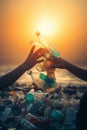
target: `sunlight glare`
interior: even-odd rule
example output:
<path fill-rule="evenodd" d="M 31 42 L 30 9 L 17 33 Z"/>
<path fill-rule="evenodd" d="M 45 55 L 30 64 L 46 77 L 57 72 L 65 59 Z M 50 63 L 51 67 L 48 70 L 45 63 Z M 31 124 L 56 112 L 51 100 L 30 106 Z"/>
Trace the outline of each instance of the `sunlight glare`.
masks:
<path fill-rule="evenodd" d="M 37 26 L 36 30 L 40 30 L 38 31 L 45 35 L 47 36 L 52 35 L 55 31 L 56 30 L 55 27 L 55 22 L 51 20 L 46 19 L 42 21 L 40 21 L 40 22 Z"/>

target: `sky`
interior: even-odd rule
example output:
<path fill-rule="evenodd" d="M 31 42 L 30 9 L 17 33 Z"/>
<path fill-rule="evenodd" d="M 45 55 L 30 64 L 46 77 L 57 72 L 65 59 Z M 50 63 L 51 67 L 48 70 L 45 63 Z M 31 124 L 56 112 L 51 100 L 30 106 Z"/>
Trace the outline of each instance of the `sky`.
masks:
<path fill-rule="evenodd" d="M 82 67 L 87 67 L 87 24 L 86 26 L 87 20 L 87 1 L 85 0 L 0 0 L 0 63 L 3 64 L 18 64 L 23 62 L 26 58 L 30 50 L 31 46 L 29 43 L 35 36 L 35 32 L 39 30 L 43 35 L 47 37 L 48 41 L 56 47 L 60 53 L 61 57 L 62 57 L 72 63 L 78 65 Z"/>

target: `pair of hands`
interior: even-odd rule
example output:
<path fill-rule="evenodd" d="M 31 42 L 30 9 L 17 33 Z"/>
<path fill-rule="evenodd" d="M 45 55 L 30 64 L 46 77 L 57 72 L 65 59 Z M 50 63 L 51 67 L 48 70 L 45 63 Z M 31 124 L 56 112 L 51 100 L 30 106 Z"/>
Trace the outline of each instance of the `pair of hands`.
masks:
<path fill-rule="evenodd" d="M 40 60 L 39 58 L 44 55 L 45 52 L 47 52 L 47 50 L 43 48 L 39 48 L 39 49 L 35 51 L 35 47 L 34 45 L 31 49 L 31 50 L 27 58 L 24 63 L 26 67 L 26 71 L 27 70 L 31 68 L 38 63 L 42 62 L 44 60 Z M 53 64 L 51 64 L 47 67 L 52 68 L 65 68 L 65 61 L 61 58 L 57 58 L 53 56 L 47 60 L 49 61 Z"/>

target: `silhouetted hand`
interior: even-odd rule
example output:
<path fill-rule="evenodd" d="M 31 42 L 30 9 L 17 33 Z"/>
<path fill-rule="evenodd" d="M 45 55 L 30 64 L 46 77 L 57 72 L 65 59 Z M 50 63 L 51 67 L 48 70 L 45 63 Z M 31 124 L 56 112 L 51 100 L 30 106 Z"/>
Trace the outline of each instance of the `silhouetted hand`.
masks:
<path fill-rule="evenodd" d="M 57 68 L 66 69 L 67 65 L 67 62 L 63 59 L 61 57 L 57 58 L 54 56 L 50 56 L 52 57 L 48 59 L 48 63 L 50 61 L 51 62 L 48 67 L 53 68 Z"/>
<path fill-rule="evenodd" d="M 79 78 L 83 80 L 87 81 L 87 70 L 85 70 L 71 63 L 70 63 L 67 61 L 61 58 L 62 57 L 57 58 L 53 56 L 49 59 L 48 58 L 48 63 L 50 60 L 51 64 L 49 64 L 48 68 L 59 68 L 68 70 L 70 72 Z"/>
<path fill-rule="evenodd" d="M 44 54 L 46 50 L 47 49 L 41 48 L 37 49 L 39 50 L 33 51 L 35 50 L 35 46 L 33 46 L 27 58 L 24 63 L 24 64 L 26 68 L 26 70 L 30 69 L 31 68 L 38 63 L 44 61 L 39 59 L 39 58 L 44 55 Z"/>

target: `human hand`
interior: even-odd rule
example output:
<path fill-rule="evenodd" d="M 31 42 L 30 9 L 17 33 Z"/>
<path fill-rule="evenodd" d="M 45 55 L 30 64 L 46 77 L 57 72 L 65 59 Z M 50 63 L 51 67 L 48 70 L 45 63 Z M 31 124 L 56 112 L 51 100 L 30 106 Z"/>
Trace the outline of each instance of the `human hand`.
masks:
<path fill-rule="evenodd" d="M 38 50 L 34 51 L 35 50 L 35 46 L 34 45 L 31 49 L 31 50 L 27 58 L 24 63 L 24 65 L 26 69 L 27 70 L 31 68 L 38 63 L 44 61 L 40 59 L 38 59 L 42 56 L 43 56 L 46 50 L 45 48 L 39 48 Z"/>
<path fill-rule="evenodd" d="M 48 67 L 49 68 L 57 68 L 66 69 L 67 65 L 67 61 L 66 61 L 60 57 L 58 58 L 54 57 L 56 56 L 51 56 L 48 60 L 48 64 L 49 62 Z"/>

